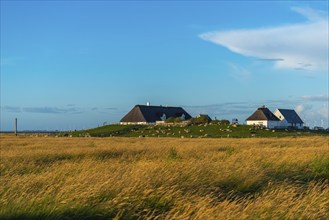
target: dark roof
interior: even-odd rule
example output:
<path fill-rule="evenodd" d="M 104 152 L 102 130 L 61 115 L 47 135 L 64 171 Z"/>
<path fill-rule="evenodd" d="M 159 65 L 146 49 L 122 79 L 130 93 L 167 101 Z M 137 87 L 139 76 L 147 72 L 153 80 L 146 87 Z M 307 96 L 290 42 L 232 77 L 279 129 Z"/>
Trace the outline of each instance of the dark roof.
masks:
<path fill-rule="evenodd" d="M 259 108 L 250 116 L 246 119 L 247 121 L 260 120 L 275 121 L 279 121 L 279 120 L 269 109 L 265 107 L 260 107 L 262 108 Z"/>
<path fill-rule="evenodd" d="M 183 108 L 179 107 L 174 107 L 154 106 L 141 105 L 137 105 L 121 119 L 120 122 L 142 122 L 153 123 L 157 121 L 162 121 L 161 117 L 165 114 L 166 118 L 173 117 L 181 117 L 184 113 L 186 121 L 187 120 L 191 118 L 192 118 Z"/>
<path fill-rule="evenodd" d="M 287 121 L 289 123 L 303 123 L 303 122 L 296 112 L 294 111 L 296 110 L 286 109 L 278 109 L 278 110 L 283 116 Z"/>

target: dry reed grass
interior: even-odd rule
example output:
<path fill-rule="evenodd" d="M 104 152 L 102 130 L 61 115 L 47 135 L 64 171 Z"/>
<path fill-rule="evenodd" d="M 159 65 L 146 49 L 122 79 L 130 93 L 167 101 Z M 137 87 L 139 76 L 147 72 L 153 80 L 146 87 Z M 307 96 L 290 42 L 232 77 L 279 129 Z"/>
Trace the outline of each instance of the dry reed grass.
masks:
<path fill-rule="evenodd" d="M 144 138 L 69 138 L 13 136 L 1 136 L 1 160 L 0 219 L 158 219 L 309 219 L 329 219 L 329 150 L 327 137 L 281 138 L 237 139 L 200 139 Z"/>

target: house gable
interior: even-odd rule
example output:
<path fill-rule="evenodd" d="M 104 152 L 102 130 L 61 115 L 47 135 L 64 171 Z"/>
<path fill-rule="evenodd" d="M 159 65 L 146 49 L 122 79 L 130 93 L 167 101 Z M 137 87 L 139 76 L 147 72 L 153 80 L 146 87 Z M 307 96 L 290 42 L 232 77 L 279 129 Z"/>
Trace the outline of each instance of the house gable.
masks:
<path fill-rule="evenodd" d="M 141 110 L 137 104 L 133 109 L 126 114 L 120 121 L 121 122 L 145 122 L 145 123 L 147 122 L 142 112 L 141 111 Z"/>

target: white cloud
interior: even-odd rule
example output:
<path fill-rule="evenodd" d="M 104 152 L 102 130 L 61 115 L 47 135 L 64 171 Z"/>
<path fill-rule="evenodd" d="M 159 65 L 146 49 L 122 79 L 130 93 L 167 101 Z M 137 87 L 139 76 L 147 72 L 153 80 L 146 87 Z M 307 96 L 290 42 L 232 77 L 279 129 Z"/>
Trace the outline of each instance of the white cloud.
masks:
<path fill-rule="evenodd" d="M 227 63 L 231 70 L 230 73 L 231 77 L 232 77 L 236 80 L 241 82 L 245 82 L 248 81 L 251 76 L 251 75 L 250 71 L 245 68 L 233 63 L 229 62 Z"/>
<path fill-rule="evenodd" d="M 325 13 L 327 12 L 311 9 L 313 8 L 305 7 L 292 7 L 291 9 L 296 12 L 297 12 L 302 15 L 306 17 L 307 19 L 311 21 L 316 21 L 324 19 L 322 18 L 329 16 Z"/>
<path fill-rule="evenodd" d="M 295 111 L 299 114 L 306 114 L 314 111 L 311 109 L 315 106 L 308 104 L 303 103 L 305 104 L 300 104 L 295 107 Z M 312 114 L 314 114 L 313 112 Z"/>
<path fill-rule="evenodd" d="M 301 103 L 300 105 L 296 106 L 295 111 L 299 114 L 303 112 L 304 111 L 304 107 Z"/>
<path fill-rule="evenodd" d="M 329 125 L 329 114 L 328 99 L 328 95 L 319 95 L 315 96 L 304 96 L 300 99 L 299 103 L 295 108 L 296 112 L 300 115 L 302 119 L 306 124 L 308 126 L 314 127 L 315 126 L 319 126 L 328 127 Z"/>
<path fill-rule="evenodd" d="M 294 7 L 293 10 L 305 16 L 308 20 L 302 23 L 286 25 L 281 26 L 255 29 L 245 29 L 225 31 L 206 32 L 199 35 L 201 39 L 223 46 L 236 53 L 243 55 L 273 62 L 276 68 L 285 69 L 295 69 L 300 70 L 304 69 L 313 70 L 327 70 L 328 68 L 328 19 L 327 14 L 308 8 L 300 8 Z"/>
<path fill-rule="evenodd" d="M 328 106 L 324 105 L 320 107 L 317 111 L 318 114 L 325 119 L 327 119 L 328 121 L 329 117 L 329 113 Z"/>
<path fill-rule="evenodd" d="M 314 101 L 325 102 L 329 102 L 329 94 L 324 94 L 324 95 L 308 96 L 304 96 L 300 97 L 303 99 L 301 100 L 308 101 Z"/>
<path fill-rule="evenodd" d="M 3 111 L 8 112 L 17 113 L 21 112 L 21 108 L 20 107 L 12 106 L 1 106 L 0 110 L 1 109 Z"/>
<path fill-rule="evenodd" d="M 49 107 L 27 107 L 23 108 L 24 113 L 25 112 L 34 113 L 38 113 L 55 114 L 74 113 L 82 113 L 76 108 L 67 108 Z"/>

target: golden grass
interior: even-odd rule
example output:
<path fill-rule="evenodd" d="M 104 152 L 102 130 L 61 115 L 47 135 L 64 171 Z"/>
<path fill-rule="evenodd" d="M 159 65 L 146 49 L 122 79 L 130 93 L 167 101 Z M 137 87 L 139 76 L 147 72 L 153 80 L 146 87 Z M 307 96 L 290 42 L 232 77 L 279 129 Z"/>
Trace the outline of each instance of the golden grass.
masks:
<path fill-rule="evenodd" d="M 329 156 L 328 137 L 236 139 L 184 139 L 162 138 L 71 138 L 13 136 L 1 136 L 0 219 L 149 219 L 325 219 L 329 219 Z"/>

